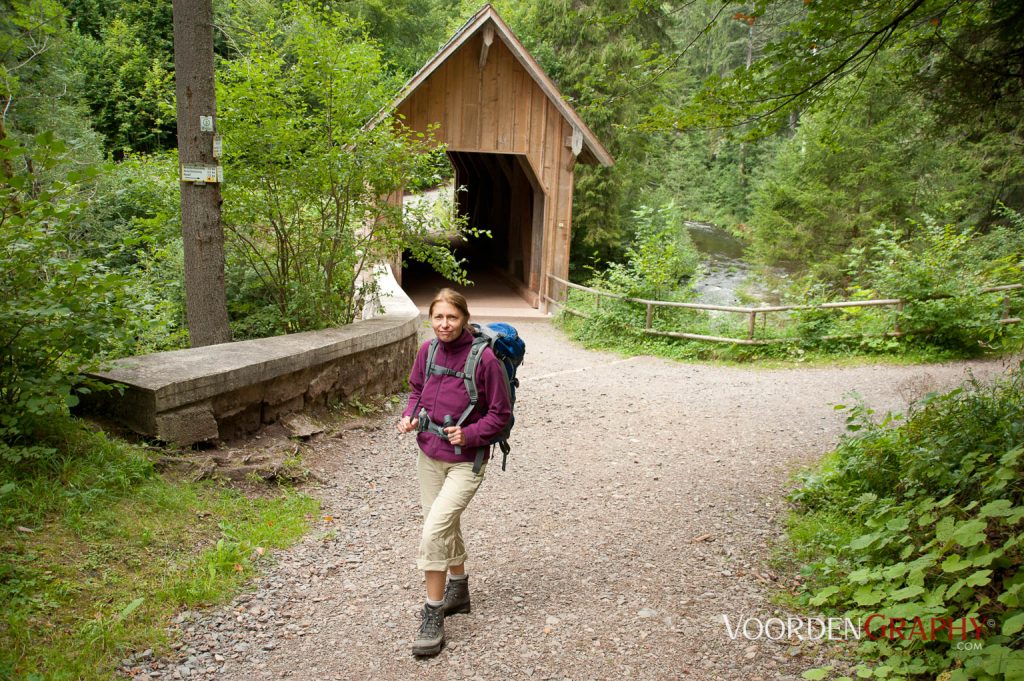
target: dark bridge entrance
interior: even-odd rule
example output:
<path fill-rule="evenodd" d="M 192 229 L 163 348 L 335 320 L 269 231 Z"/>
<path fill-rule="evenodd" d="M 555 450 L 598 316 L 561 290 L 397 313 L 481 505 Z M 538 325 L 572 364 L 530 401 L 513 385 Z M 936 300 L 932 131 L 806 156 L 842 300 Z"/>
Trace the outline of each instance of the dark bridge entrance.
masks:
<path fill-rule="evenodd" d="M 491 234 L 471 238 L 466 247 L 468 261 L 481 269 L 492 270 L 517 290 L 527 302 L 536 307 L 540 276 L 541 239 L 543 230 L 544 196 L 525 158 L 521 155 L 462 152 L 449 152 L 455 171 L 455 185 L 465 189 L 456 193 L 457 208 L 471 227 Z"/>
<path fill-rule="evenodd" d="M 474 316 L 539 317 L 537 291 L 540 271 L 541 237 L 543 230 L 544 196 L 526 158 L 521 155 L 449 151 L 454 173 L 454 186 L 463 190 L 455 192 L 455 207 L 471 227 L 485 233 L 452 245 L 458 257 L 467 261 L 468 276 L 474 285 L 466 287 L 445 280 L 428 266 L 407 260 L 402 275 L 403 289 L 423 309 L 439 288 L 450 286 L 462 291 L 470 301 Z"/>

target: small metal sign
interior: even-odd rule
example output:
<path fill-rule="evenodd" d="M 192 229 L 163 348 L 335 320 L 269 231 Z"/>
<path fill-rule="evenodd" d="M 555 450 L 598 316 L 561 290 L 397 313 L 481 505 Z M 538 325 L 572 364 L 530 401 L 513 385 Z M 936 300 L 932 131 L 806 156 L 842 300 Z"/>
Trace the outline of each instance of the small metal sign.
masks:
<path fill-rule="evenodd" d="M 213 116 L 200 116 L 200 126 L 201 132 L 205 132 L 212 133 L 214 130 L 214 125 Z"/>
<path fill-rule="evenodd" d="M 213 166 L 201 164 L 181 164 L 181 181 L 186 182 L 191 182 L 199 184 L 212 183 L 218 183 L 223 181 L 223 171 L 221 166 Z"/>
<path fill-rule="evenodd" d="M 221 136 L 218 135 L 213 138 L 213 145 L 212 152 L 213 158 L 217 159 L 221 158 L 223 151 L 223 141 Z"/>

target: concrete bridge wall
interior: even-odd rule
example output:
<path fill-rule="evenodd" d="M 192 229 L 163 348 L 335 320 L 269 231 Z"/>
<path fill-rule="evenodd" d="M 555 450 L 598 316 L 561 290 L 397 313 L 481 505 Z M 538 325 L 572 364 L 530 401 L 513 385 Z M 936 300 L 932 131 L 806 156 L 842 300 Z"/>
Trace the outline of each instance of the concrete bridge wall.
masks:
<path fill-rule="evenodd" d="M 123 393 L 112 391 L 95 396 L 83 405 L 85 411 L 103 413 L 141 434 L 181 446 L 253 432 L 287 414 L 363 395 L 384 394 L 397 391 L 403 385 L 415 354 L 419 315 L 416 307 L 401 290 L 388 267 L 378 279 L 381 291 L 380 304 L 363 320 L 344 327 L 139 356 L 114 361 L 106 370 L 92 374 L 103 381 L 124 385 Z"/>

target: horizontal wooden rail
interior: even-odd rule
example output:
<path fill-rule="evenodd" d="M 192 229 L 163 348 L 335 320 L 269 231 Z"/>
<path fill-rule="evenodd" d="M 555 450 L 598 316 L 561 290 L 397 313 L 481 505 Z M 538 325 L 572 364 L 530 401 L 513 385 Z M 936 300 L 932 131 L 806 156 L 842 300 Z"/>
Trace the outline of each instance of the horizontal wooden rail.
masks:
<path fill-rule="evenodd" d="M 908 301 L 901 299 L 883 299 L 833 302 L 809 305 L 786 305 L 753 307 L 731 306 L 642 299 L 596 289 L 571 282 L 549 273 L 549 279 L 568 288 L 593 294 L 598 308 L 601 298 L 605 297 L 647 306 L 646 321 L 644 328 L 632 327 L 651 335 L 748 345 L 759 345 L 792 342 L 800 339 L 754 339 L 757 315 L 762 313 L 762 320 L 767 320 L 767 313 L 823 309 L 894 306 L 901 310 Z M 679 308 L 744 314 L 748 316 L 747 338 L 743 339 L 652 329 L 654 307 Z M 1024 289 L 1024 284 L 1009 284 L 983 288 L 980 293 L 990 293 L 1014 291 Z M 586 314 L 570 308 L 563 302 L 544 294 L 544 299 L 570 314 L 587 318 Z M 1008 317 L 1008 306 L 998 324 L 1017 324 L 1022 322 L 1021 318 Z M 864 337 L 864 334 L 824 336 L 820 340 L 834 340 Z M 880 334 L 889 337 L 897 337 L 905 335 L 896 325 L 895 330 Z M 930 299 L 940 299 L 951 296 L 937 296 Z"/>

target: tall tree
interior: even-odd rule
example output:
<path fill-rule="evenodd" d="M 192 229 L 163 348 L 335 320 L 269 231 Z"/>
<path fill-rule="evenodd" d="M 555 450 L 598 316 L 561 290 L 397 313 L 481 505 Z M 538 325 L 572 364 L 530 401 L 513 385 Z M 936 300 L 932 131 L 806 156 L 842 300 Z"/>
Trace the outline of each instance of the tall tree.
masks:
<path fill-rule="evenodd" d="M 953 117 L 1005 115 L 1017 121 L 1024 89 L 1024 6 L 1016 0 L 843 0 L 797 3 L 792 0 L 756 0 L 750 8 L 733 16 L 747 19 L 754 26 L 765 24 L 776 26 L 758 59 L 748 68 L 710 79 L 674 122 L 681 127 L 727 125 L 752 121 L 764 123 L 770 130 L 794 111 L 805 110 L 819 103 L 840 111 L 851 92 L 837 88 L 845 80 L 858 80 L 881 67 L 904 88 L 920 92 L 937 104 L 953 99 L 961 108 Z"/>
<path fill-rule="evenodd" d="M 604 260 L 620 257 L 633 232 L 633 212 L 645 199 L 644 194 L 655 182 L 649 158 L 662 150 L 661 140 L 637 128 L 642 114 L 663 101 L 662 80 L 651 80 L 651 86 L 637 90 L 635 84 L 649 73 L 665 67 L 663 46 L 672 44 L 666 29 L 671 21 L 665 7 L 653 3 L 619 0 L 555 3 L 533 0 L 524 3 L 496 2 L 497 9 L 617 161 L 612 168 L 577 166 L 573 210 L 573 259 L 579 261 L 594 253 Z"/>
<path fill-rule="evenodd" d="M 12 2 L 0 0 L 0 138 L 9 136 L 30 147 L 35 136 L 49 130 L 68 144 L 73 163 L 91 163 L 99 160 L 98 137 L 90 127 L 79 98 L 79 80 L 74 60 L 68 49 L 68 44 L 73 37 L 64 22 L 64 12 L 57 0 L 31 0 Z"/>
<path fill-rule="evenodd" d="M 224 261 L 224 233 L 221 224 L 221 191 L 217 182 L 203 184 L 184 181 L 180 182 L 187 316 L 190 339 L 193 347 L 208 345 L 230 341 L 230 334 L 226 301 Z M 213 154 L 214 131 L 212 125 L 204 131 L 201 116 L 216 121 L 216 107 L 213 48 L 213 12 L 211 0 L 173 0 L 174 47 L 179 158 L 181 164 L 215 165 Z"/>

